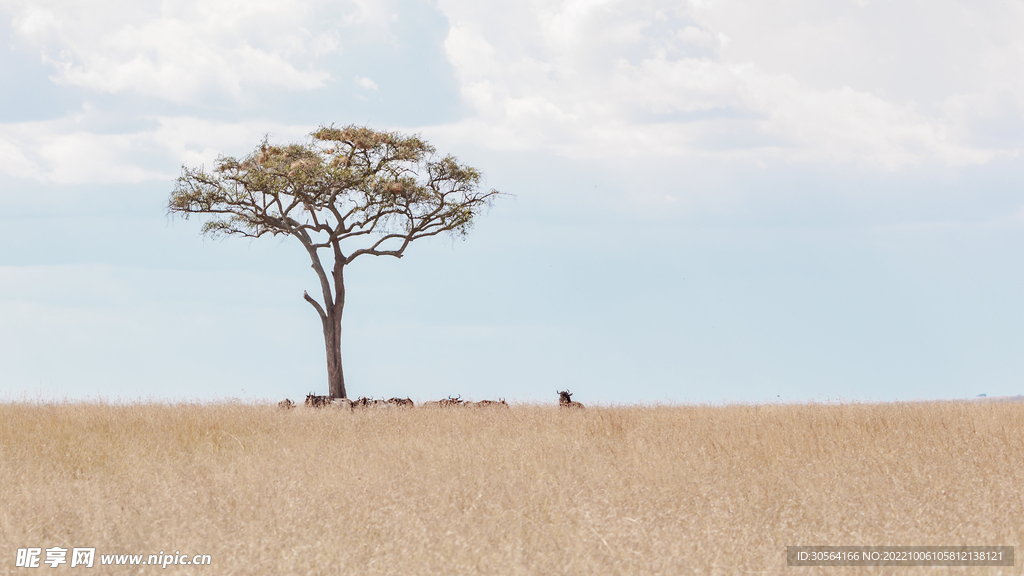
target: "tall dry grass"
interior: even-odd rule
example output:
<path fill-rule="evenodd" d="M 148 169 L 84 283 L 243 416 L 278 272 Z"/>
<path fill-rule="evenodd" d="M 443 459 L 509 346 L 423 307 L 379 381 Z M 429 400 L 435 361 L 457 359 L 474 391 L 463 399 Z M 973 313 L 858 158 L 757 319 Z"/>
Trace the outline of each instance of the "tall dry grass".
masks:
<path fill-rule="evenodd" d="M 1021 545 L 1024 532 L 1024 403 L 951 403 L 590 408 L 582 413 L 528 405 L 505 410 L 391 409 L 349 413 L 239 404 L 192 405 L 0 404 L 0 571 L 31 573 L 14 567 L 17 547 L 97 547 L 97 554 L 180 552 L 212 554 L 213 566 L 153 568 L 95 567 L 82 573 L 265 574 L 795 574 L 1020 573 L 1022 548 L 1015 568 L 786 568 L 786 545 Z M 40 573 L 83 572 L 66 566 Z"/>

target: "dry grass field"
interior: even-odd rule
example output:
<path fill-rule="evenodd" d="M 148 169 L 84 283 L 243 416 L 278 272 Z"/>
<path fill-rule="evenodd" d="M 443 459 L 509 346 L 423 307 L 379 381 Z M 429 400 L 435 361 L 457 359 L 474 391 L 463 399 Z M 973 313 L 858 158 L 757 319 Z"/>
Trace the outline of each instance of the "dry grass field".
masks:
<path fill-rule="evenodd" d="M 611 407 L 569 411 L 550 406 L 520 405 L 508 409 L 386 409 L 351 412 L 243 404 L 158 404 L 0 403 L 0 572 L 23 574 L 533 574 L 1020 574 L 1024 537 L 1024 402 L 944 402 L 940 403 Z M 1017 545 L 1016 567 L 836 568 L 786 568 L 786 545 Z M 95 568 L 14 568 L 18 547 L 96 547 Z M 156 554 L 160 551 L 212 555 L 210 566 L 99 566 L 101 554 Z"/>

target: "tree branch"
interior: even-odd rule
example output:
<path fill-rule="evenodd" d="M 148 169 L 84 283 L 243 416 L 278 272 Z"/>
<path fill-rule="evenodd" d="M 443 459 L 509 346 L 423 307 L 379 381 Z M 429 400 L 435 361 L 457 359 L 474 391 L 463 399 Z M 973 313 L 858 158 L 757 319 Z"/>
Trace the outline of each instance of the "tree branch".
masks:
<path fill-rule="evenodd" d="M 325 311 L 317 301 L 307 294 L 309 292 L 304 291 L 303 295 L 304 299 L 312 305 L 316 310 L 321 317 L 322 321 L 327 322 L 327 317 Z"/>
<path fill-rule="evenodd" d="M 317 248 L 313 246 L 305 230 L 299 230 L 295 235 L 307 250 L 312 262 L 311 266 L 317 274 L 321 284 L 324 301 L 324 305 L 329 309 L 333 308 L 333 302 L 331 294 L 331 287 L 326 273 L 321 263 L 317 252 Z"/>

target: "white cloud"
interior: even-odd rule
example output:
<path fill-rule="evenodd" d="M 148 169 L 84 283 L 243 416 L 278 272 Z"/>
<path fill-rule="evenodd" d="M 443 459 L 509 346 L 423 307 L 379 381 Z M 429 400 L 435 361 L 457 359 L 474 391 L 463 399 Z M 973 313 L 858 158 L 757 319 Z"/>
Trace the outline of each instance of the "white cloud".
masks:
<path fill-rule="evenodd" d="M 276 140 L 299 140 L 312 130 L 312 126 L 294 126 L 264 121 L 221 122 L 188 117 L 159 117 L 152 120 L 151 127 L 131 132 L 104 134 L 96 133 L 83 128 L 89 124 L 87 113 L 49 121 L 0 124 L 0 171 L 17 177 L 67 184 L 96 183 L 135 183 L 153 179 L 169 180 L 176 177 L 181 164 L 210 166 L 219 154 L 238 155 L 250 151 L 266 133 Z"/>
<path fill-rule="evenodd" d="M 445 46 L 459 80 L 462 97 L 474 113 L 463 121 L 427 130 L 438 138 L 469 141 L 500 149 L 548 149 L 571 157 L 594 158 L 637 155 L 691 155 L 867 163 L 892 169 L 931 160 L 955 165 L 985 162 L 997 156 L 1017 154 L 1024 146 L 1024 133 L 1017 128 L 985 138 L 1001 120 L 1020 123 L 1024 88 L 1018 72 L 1024 65 L 1024 41 L 1017 32 L 1024 24 L 1024 8 L 951 0 L 927 6 L 907 1 L 878 4 L 822 6 L 811 0 L 759 3 L 726 0 L 687 4 L 666 0 L 535 0 L 486 9 L 473 0 L 441 0 L 440 5 L 452 24 Z M 999 94 L 1002 103 L 995 107 L 993 94 Z"/>
<path fill-rule="evenodd" d="M 304 91 L 324 86 L 331 77 L 330 62 L 316 59 L 344 51 L 343 40 L 350 43 L 366 39 L 385 44 L 392 42 L 393 8 L 389 2 L 362 0 L 174 0 L 158 3 L 86 0 L 0 0 L 0 14 L 10 18 L 12 44 L 21 50 L 37 51 L 56 84 L 80 87 L 103 93 L 142 95 L 143 110 L 160 108 L 159 100 L 203 106 L 209 110 L 210 120 L 186 116 L 127 116 L 93 111 L 86 102 L 80 112 L 44 121 L 0 123 L 0 172 L 18 177 L 60 183 L 128 183 L 175 177 L 180 164 L 210 164 L 219 153 L 240 153 L 252 148 L 266 132 L 275 138 L 294 139 L 303 137 L 312 127 L 293 127 L 264 117 L 222 122 L 211 105 L 221 104 L 224 96 L 241 103 L 258 101 L 271 86 Z M 374 79 L 355 77 L 361 90 L 379 90 Z"/>
<path fill-rule="evenodd" d="M 518 3 L 441 0 L 439 6 L 451 23 L 445 46 L 469 114 L 459 122 L 420 129 L 441 142 L 466 141 L 497 149 L 540 149 L 571 157 L 691 156 L 771 161 L 839 161 L 895 168 L 934 161 L 960 166 L 1018 154 L 1024 146 L 1024 43 L 1017 32 L 1024 24 L 1024 7 L 991 1 L 939 0 L 925 8 L 909 1 L 820 4 L 812 0 L 677 2 L 670 0 L 529 0 Z M 107 92 L 132 92 L 172 101 L 206 104 L 211 91 L 240 99 L 256 98 L 268 84 L 306 90 L 324 85 L 331 74 L 316 66 L 316 56 L 341 51 L 351 32 L 371 30 L 376 42 L 389 42 L 395 6 L 368 0 L 334 3 L 318 0 L 135 3 L 0 0 L 0 10 L 10 13 L 15 41 L 38 48 L 52 68 L 56 82 Z M 147 126 L 114 132 L 83 114 L 47 121 L 0 125 L 0 171 L 19 177 L 62 182 L 132 182 L 175 175 L 179 163 L 210 163 L 219 151 L 248 148 L 266 131 L 299 138 L 309 129 L 255 120 L 230 123 L 184 117 L 150 117 Z M 380 91 L 375 79 L 349 74 L 360 93 Z"/>
<path fill-rule="evenodd" d="M 0 139 L 0 169 L 11 175 L 22 178 L 36 178 L 40 171 L 38 165 L 27 158 L 19 147 L 15 142 L 7 141 Z"/>
<path fill-rule="evenodd" d="M 313 0 L 220 0 L 215 2 L 192 0 L 157 3 L 140 3 L 127 0 L 84 2 L 68 0 L 0 0 L 0 8 L 9 13 L 15 38 L 24 45 L 40 50 L 45 62 L 52 67 L 54 82 L 110 93 L 137 93 L 177 102 L 199 103 L 213 91 L 239 99 L 261 86 L 278 86 L 301 91 L 324 86 L 331 74 L 317 67 L 314 58 L 341 50 L 339 29 L 347 25 L 386 26 L 384 14 L 377 15 L 357 3 L 332 3 Z"/>
<path fill-rule="evenodd" d="M 378 84 L 371 79 L 359 76 L 355 76 L 354 80 L 359 87 L 363 89 L 367 90 L 378 91 Z"/>

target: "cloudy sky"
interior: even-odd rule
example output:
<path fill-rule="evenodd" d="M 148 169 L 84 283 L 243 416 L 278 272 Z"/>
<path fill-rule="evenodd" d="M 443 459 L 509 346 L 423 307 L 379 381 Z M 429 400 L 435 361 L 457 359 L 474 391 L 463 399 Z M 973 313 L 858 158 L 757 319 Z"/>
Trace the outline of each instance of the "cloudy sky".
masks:
<path fill-rule="evenodd" d="M 585 402 L 736 402 L 960 398 L 1024 393 L 1024 73 L 1024 3 L 988 0 L 779 0 L 766 2 L 629 0 L 243 1 L 0 0 L 0 398 L 276 399 L 326 392 L 326 368 L 318 316 L 301 296 L 318 285 L 301 246 L 290 240 L 204 240 L 198 222 L 167 217 L 166 200 L 183 165 L 208 165 L 219 155 L 245 155 L 266 135 L 276 142 L 298 141 L 320 124 L 359 124 L 417 134 L 486 173 L 486 185 L 507 192 L 465 240 L 421 241 L 402 259 L 361 260 L 349 271 L 343 354 L 350 396 L 467 397 L 554 401 L 557 387 Z"/>

